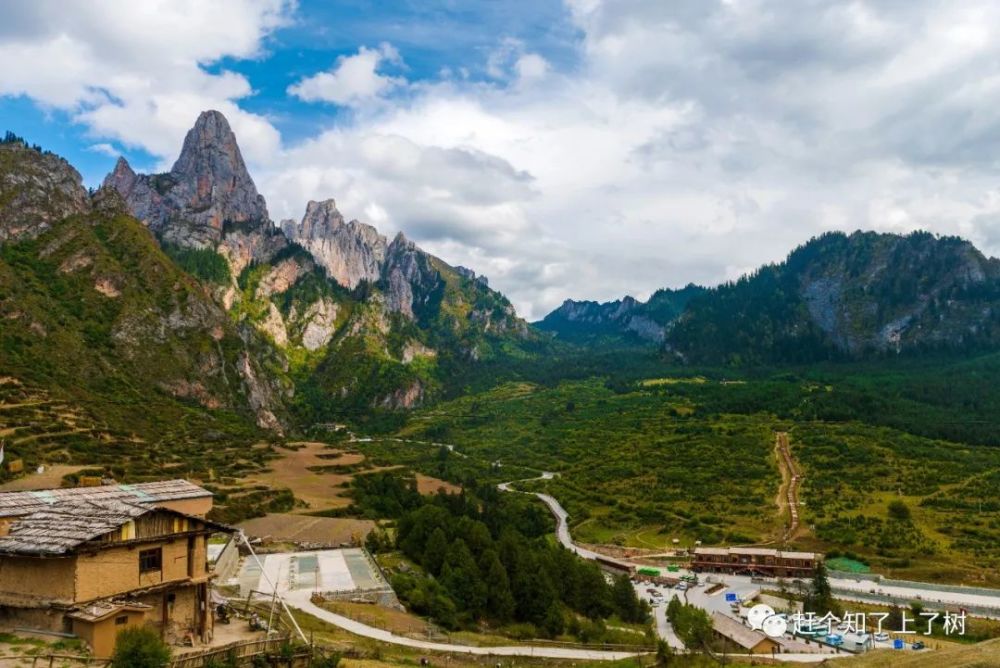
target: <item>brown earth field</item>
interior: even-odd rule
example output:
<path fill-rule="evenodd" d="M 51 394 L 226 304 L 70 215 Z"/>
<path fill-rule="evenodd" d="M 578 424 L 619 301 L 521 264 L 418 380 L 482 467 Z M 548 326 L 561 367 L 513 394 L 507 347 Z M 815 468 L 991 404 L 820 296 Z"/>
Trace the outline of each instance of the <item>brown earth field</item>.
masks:
<path fill-rule="evenodd" d="M 372 520 L 318 517 L 280 513 L 273 513 L 265 516 L 244 521 L 238 525 L 249 536 L 268 540 L 272 542 L 315 543 L 329 545 L 338 545 L 351 542 L 357 537 L 363 538 L 376 526 Z"/>
<path fill-rule="evenodd" d="M 39 474 L 33 471 L 26 472 L 23 476 L 10 480 L 0 485 L 0 491 L 4 492 L 47 489 L 57 488 L 62 486 L 63 477 L 80 471 L 88 467 L 73 465 L 52 465 L 46 466 L 43 473 Z"/>
<path fill-rule="evenodd" d="M 291 489 L 297 499 L 308 505 L 303 512 L 310 512 L 345 507 L 352 503 L 347 493 L 347 486 L 354 475 L 347 473 L 338 473 L 327 470 L 309 470 L 339 465 L 356 465 L 364 461 L 364 455 L 343 450 L 320 442 L 289 443 L 290 448 L 278 448 L 283 456 L 271 462 L 269 471 L 253 475 L 246 483 L 259 483 L 276 488 L 285 487 Z"/>
<path fill-rule="evenodd" d="M 268 471 L 255 474 L 246 480 L 246 484 L 263 484 L 273 488 L 290 488 L 297 500 L 307 505 L 295 513 L 309 513 L 346 507 L 352 504 L 348 486 L 355 475 L 364 474 L 402 467 L 364 467 L 365 455 L 357 452 L 319 442 L 290 442 L 287 448 L 279 448 L 281 457 L 272 461 Z M 416 474 L 418 489 L 422 494 L 433 494 L 442 489 L 450 493 L 460 492 L 460 487 L 430 476 Z M 357 467 L 357 472 L 332 470 L 335 467 Z"/>
<path fill-rule="evenodd" d="M 423 495 L 436 494 L 439 490 L 443 490 L 448 493 L 457 493 L 461 491 L 461 487 L 446 481 L 441 480 L 436 478 L 417 473 L 416 478 L 418 491 Z"/>

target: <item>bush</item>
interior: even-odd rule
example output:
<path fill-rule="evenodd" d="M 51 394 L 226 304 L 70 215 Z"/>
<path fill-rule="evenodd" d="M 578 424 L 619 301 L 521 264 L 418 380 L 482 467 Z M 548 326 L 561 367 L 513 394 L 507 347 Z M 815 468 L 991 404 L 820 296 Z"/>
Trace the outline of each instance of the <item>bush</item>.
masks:
<path fill-rule="evenodd" d="M 111 658 L 110 668 L 162 668 L 168 665 L 171 657 L 171 650 L 154 630 L 144 627 L 132 627 L 125 629 L 118 633 L 114 652 Z"/>
<path fill-rule="evenodd" d="M 910 519 L 911 515 L 910 509 L 908 507 L 902 500 L 894 500 L 888 504 L 888 514 L 890 518 L 897 520 L 904 521 Z"/>

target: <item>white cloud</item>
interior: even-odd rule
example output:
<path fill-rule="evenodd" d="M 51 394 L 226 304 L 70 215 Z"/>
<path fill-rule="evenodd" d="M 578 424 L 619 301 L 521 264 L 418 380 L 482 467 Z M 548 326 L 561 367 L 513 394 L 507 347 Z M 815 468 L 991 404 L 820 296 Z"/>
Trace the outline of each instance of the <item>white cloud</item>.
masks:
<path fill-rule="evenodd" d="M 120 151 L 110 143 L 103 142 L 90 145 L 87 149 L 89 151 L 102 154 L 109 157 L 116 157 L 120 156 L 122 152 Z"/>
<path fill-rule="evenodd" d="M 756 0 L 736 3 L 585 0 L 568 3 L 581 37 L 575 66 L 558 70 L 518 39 L 501 38 L 483 65 L 494 85 L 449 79 L 414 86 L 413 93 L 311 142 L 316 160 L 304 160 L 305 148 L 287 156 L 298 172 L 263 179 L 267 194 L 289 191 L 291 182 L 309 184 L 291 198 L 299 216 L 304 195 L 335 194 L 348 215 L 378 204 L 388 227 L 399 228 L 445 258 L 485 273 L 528 317 L 539 317 L 567 297 L 611 299 L 629 293 L 643 298 L 659 287 L 718 282 L 764 262 L 780 260 L 794 246 L 828 229 L 906 231 L 919 228 L 966 235 L 992 253 L 1000 253 L 1000 158 L 1000 118 L 989 112 L 1000 104 L 1000 7 L 987 2 L 885 4 L 822 2 L 794 5 Z M 482 156 L 473 167 L 456 158 L 467 153 Z M 430 158 L 443 150 L 453 171 Z M 322 164 L 321 154 L 338 155 L 337 165 Z M 498 176 L 523 173 L 524 180 Z"/>
<path fill-rule="evenodd" d="M 305 78 L 288 88 L 288 93 L 308 102 L 325 101 L 344 106 L 355 106 L 372 100 L 389 92 L 393 89 L 405 84 L 405 79 L 386 75 L 378 71 L 386 64 L 402 65 L 402 60 L 398 52 L 391 44 L 383 43 L 376 49 L 361 46 L 356 54 L 349 56 L 340 56 L 331 70 Z"/>
<path fill-rule="evenodd" d="M 221 0 L 213 3 L 196 0 L 163 0 L 139 3 L 128 0 L 101 0 L 85 3 L 67 3 L 56 0 L 41 0 L 5 8 L 6 28 L 0 30 L 0 95 L 26 95 L 44 105 L 70 111 L 76 120 L 88 125 L 95 137 L 117 140 L 128 146 L 140 146 L 163 158 L 166 165 L 177 154 L 185 132 L 202 109 L 218 108 L 228 116 L 249 159 L 262 158 L 278 148 L 279 135 L 264 117 L 241 110 L 236 102 L 253 92 L 246 78 L 225 69 L 213 74 L 204 68 L 226 57 L 253 58 L 261 56 L 264 37 L 286 23 L 294 5 L 288 0 Z"/>
<path fill-rule="evenodd" d="M 11 65 L 0 70 L 0 93 L 22 94 L 74 112 L 91 127 L 96 141 L 143 146 L 164 158 L 175 156 L 184 132 L 201 109 L 215 106 L 228 115 L 274 216 L 300 218 L 307 200 L 334 196 L 345 215 L 368 219 L 389 235 L 400 229 L 447 260 L 486 274 L 529 317 L 540 317 L 567 297 L 611 299 L 628 293 L 643 298 L 659 287 L 723 280 L 763 262 L 779 260 L 797 243 L 830 229 L 929 230 L 965 235 L 993 254 L 1000 253 L 1000 117 L 991 110 L 1000 108 L 1000 5 L 984 0 L 894 3 L 754 0 L 737 2 L 634 0 L 567 0 L 575 60 L 568 63 L 539 45 L 500 35 L 492 51 L 460 54 L 432 81 L 401 78 L 402 59 L 391 47 L 363 48 L 291 87 L 294 95 L 349 106 L 352 112 L 299 145 L 282 147 L 268 119 L 239 108 L 252 84 L 239 74 L 202 67 L 224 57 L 257 57 L 268 34 L 288 16 L 283 2 L 166 3 L 152 20 L 141 7 L 101 5 L 99 13 L 51 0 L 22 8 L 0 28 L 0 60 Z"/>
<path fill-rule="evenodd" d="M 547 60 L 538 54 L 530 53 L 519 57 L 515 63 L 515 70 L 520 80 L 524 81 L 541 79 L 545 77 L 549 70 L 549 64 Z"/>

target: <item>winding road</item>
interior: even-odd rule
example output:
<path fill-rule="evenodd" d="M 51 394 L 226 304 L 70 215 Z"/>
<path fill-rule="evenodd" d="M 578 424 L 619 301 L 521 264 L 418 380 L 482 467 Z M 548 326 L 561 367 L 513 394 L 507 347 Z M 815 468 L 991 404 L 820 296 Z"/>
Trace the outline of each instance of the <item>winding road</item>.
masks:
<path fill-rule="evenodd" d="M 281 586 L 280 581 L 278 591 L 287 605 L 354 634 L 382 642 L 428 651 L 487 656 L 514 656 L 591 661 L 616 661 L 637 656 L 646 652 L 615 651 L 562 647 L 521 645 L 505 646 L 476 646 L 426 641 L 394 634 L 388 631 L 367 625 L 317 606 L 311 599 L 312 592 L 307 590 L 293 590 Z M 572 543 L 567 525 L 567 513 L 555 499 L 547 495 L 538 494 L 558 519 L 558 538 L 561 543 L 584 558 L 594 559 L 598 554 L 577 547 Z M 511 491 L 509 482 L 499 486 L 503 491 Z M 550 479 L 553 474 L 543 473 L 541 478 Z"/>
<path fill-rule="evenodd" d="M 385 630 L 376 628 L 326 610 L 311 602 L 311 591 L 299 591 L 286 592 L 284 596 L 289 606 L 307 613 L 352 633 L 379 641 L 429 651 L 489 656 L 514 656 L 595 661 L 616 661 L 636 656 L 640 653 L 541 646 L 474 646 L 426 641 L 397 635 Z"/>
<path fill-rule="evenodd" d="M 281 591 L 288 605 L 352 633 L 378 641 L 433 652 L 443 652 L 485 656 L 514 656 L 593 661 L 616 661 L 646 653 L 563 647 L 519 645 L 509 646 L 474 646 L 426 641 L 394 634 L 385 630 L 370 626 L 324 609 L 311 602 L 311 591 Z M 552 479 L 556 474 L 544 471 L 539 477 L 504 483 L 497 486 L 501 491 L 532 494 L 546 505 L 557 521 L 556 536 L 559 543 L 582 558 L 627 567 L 635 564 L 603 555 L 574 544 L 569 529 L 567 512 L 555 498 L 547 494 L 535 492 L 522 492 L 512 489 L 513 484 L 530 480 Z M 981 604 L 997 598 L 986 596 L 984 601 L 968 592 L 932 590 L 933 585 L 928 585 L 928 589 L 919 590 L 925 601 L 937 601 L 962 604 L 975 603 Z M 658 635 L 676 649 L 682 649 L 682 645 L 667 624 L 662 606 L 654 609 Z M 813 663 L 829 657 L 821 654 L 783 654 L 782 660 Z M 840 580 L 831 578 L 831 585 L 862 591 L 872 585 L 868 582 Z M 751 580 L 737 576 L 716 576 L 722 581 L 731 585 Z M 880 593 L 889 594 L 890 587 L 879 586 Z"/>

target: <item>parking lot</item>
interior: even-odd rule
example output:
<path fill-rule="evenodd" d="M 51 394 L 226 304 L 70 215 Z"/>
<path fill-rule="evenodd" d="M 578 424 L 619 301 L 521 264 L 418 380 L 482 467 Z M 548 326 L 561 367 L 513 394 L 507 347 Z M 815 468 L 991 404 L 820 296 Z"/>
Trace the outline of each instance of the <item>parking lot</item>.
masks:
<path fill-rule="evenodd" d="M 652 605 L 658 635 L 674 648 L 682 648 L 683 644 L 674 632 L 666 618 L 666 608 L 672 597 L 705 610 L 709 614 L 718 612 L 745 622 L 747 608 L 754 604 L 750 601 L 760 593 L 759 585 L 752 583 L 746 578 L 729 579 L 724 576 L 714 575 L 710 583 L 702 576 L 697 584 L 692 586 L 684 585 L 677 586 L 657 585 L 646 582 L 637 582 L 633 585 L 638 595 Z M 834 625 L 830 632 L 839 636 L 843 642 L 838 648 L 810 638 L 796 636 L 792 633 L 794 625 L 789 618 L 789 632 L 778 639 L 782 646 L 783 653 L 798 654 L 844 654 L 847 650 L 880 649 L 893 650 L 893 640 L 875 641 L 871 635 L 864 639 L 855 634 L 840 630 Z M 727 599 L 727 594 L 738 601 L 737 606 Z M 920 640 L 919 635 L 908 641 Z"/>

